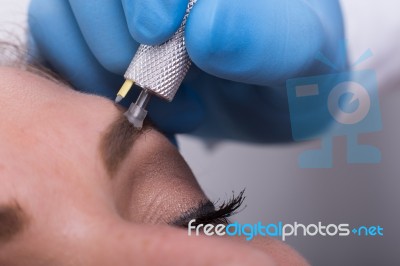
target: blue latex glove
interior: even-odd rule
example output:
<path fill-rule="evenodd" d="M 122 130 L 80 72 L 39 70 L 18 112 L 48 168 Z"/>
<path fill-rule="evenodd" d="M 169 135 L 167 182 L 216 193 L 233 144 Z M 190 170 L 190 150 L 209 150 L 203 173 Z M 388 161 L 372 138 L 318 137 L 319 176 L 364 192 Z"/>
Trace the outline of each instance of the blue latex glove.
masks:
<path fill-rule="evenodd" d="M 325 73 L 330 71 L 315 59 L 316 52 L 321 51 L 336 64 L 346 67 L 345 60 L 341 61 L 336 51 L 337 45 L 344 37 L 341 11 L 337 0 L 251 0 L 198 0 L 189 17 L 186 32 L 187 49 L 194 65 L 172 104 L 153 98 L 149 107 L 149 113 L 154 123 L 167 133 L 191 132 L 196 128 L 196 135 L 242 139 L 257 141 L 291 141 L 290 122 L 285 83 L 288 78 Z M 183 18 L 188 0 L 123 0 L 119 1 L 77 0 L 32 0 L 29 10 L 29 24 L 32 37 L 31 48 L 38 54 L 55 70 L 69 81 L 79 90 L 99 94 L 113 99 L 123 82 L 122 76 L 140 43 L 159 44 L 167 40 L 178 28 Z M 123 103 L 127 106 L 133 100 L 132 96 Z"/>

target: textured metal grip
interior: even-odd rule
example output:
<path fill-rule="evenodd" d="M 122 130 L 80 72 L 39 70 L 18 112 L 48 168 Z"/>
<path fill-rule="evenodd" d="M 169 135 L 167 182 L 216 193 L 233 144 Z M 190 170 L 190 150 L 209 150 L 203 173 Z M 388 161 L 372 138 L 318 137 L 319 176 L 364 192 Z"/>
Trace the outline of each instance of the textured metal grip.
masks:
<path fill-rule="evenodd" d="M 197 0 L 190 0 L 184 18 L 180 27 L 173 37 L 163 44 L 156 46 L 140 45 L 132 61 L 125 74 L 125 79 L 133 80 L 138 85 L 144 89 L 148 90 L 154 94 L 167 100 L 172 101 L 175 95 L 187 73 L 190 67 L 191 62 L 187 53 L 185 44 L 184 33 L 187 19 L 190 12 Z"/>

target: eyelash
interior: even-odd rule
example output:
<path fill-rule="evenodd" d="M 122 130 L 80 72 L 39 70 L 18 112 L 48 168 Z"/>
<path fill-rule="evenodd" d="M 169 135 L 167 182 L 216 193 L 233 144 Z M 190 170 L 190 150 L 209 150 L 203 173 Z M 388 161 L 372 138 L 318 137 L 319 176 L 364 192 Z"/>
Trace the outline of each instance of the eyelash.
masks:
<path fill-rule="evenodd" d="M 239 210 L 243 203 L 246 197 L 244 195 L 245 190 L 242 190 L 237 196 L 233 193 L 232 197 L 226 201 L 221 202 L 223 203 L 209 201 L 200 203 L 199 206 L 188 211 L 181 216 L 178 221 L 173 223 L 177 226 L 187 228 L 189 221 L 196 219 L 196 221 L 191 225 L 206 224 L 228 224 L 229 220 L 228 218 L 234 215 L 243 210 L 246 206 Z"/>

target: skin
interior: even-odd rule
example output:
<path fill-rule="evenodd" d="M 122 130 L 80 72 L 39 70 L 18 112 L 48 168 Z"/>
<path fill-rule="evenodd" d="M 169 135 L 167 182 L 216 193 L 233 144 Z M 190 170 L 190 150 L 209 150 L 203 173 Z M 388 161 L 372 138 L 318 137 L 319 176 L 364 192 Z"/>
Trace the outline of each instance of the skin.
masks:
<path fill-rule="evenodd" d="M 81 93 L 33 74 L 12 68 L 0 68 L 0 148 L 0 226 L 8 227 L 8 231 L 0 228 L 0 247 L 0 265 L 16 266 L 23 265 L 58 266 L 101 265 L 306 265 L 305 261 L 294 251 L 278 241 L 266 238 L 246 242 L 241 239 L 209 237 L 189 237 L 186 230 L 166 225 L 182 213 L 207 199 L 187 165 L 174 146 L 157 130 L 151 128 L 140 134 L 117 170 L 111 171 L 106 166 L 101 148 L 101 140 L 109 127 L 124 112 L 110 101 L 96 96 Z M 2 224 L 1 215 L 11 209 L 19 210 Z"/>

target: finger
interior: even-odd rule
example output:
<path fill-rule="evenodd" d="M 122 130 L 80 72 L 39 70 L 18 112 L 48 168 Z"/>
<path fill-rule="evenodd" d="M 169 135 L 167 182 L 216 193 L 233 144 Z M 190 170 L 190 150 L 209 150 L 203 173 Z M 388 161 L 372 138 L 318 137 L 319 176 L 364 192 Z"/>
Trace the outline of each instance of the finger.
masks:
<path fill-rule="evenodd" d="M 317 51 L 323 50 L 327 40 L 334 42 L 331 37 L 330 32 L 326 32 L 319 14 L 308 1 L 279 0 L 259 1 L 245 1 L 203 0 L 198 2 L 191 12 L 186 29 L 186 41 L 188 52 L 195 64 L 205 71 L 216 76 L 234 81 L 271 86 L 281 82 L 304 70 L 309 68 L 314 61 L 314 57 Z M 335 7 L 329 10 L 335 14 L 329 17 L 339 17 L 335 30 L 341 31 L 340 10 L 336 1 L 328 1 Z"/>
<path fill-rule="evenodd" d="M 30 5 L 29 10 L 29 24 L 31 33 L 39 50 L 46 61 L 76 88 L 83 91 L 94 93 L 111 98 L 115 97 L 116 89 L 122 82 L 122 78 L 107 71 L 100 65 L 92 54 L 85 42 L 81 34 L 74 18 L 68 2 L 61 0 L 55 0 L 51 1 L 43 0 L 33 0 Z"/>
<path fill-rule="evenodd" d="M 183 19 L 188 2 L 188 0 L 122 0 L 129 29 L 130 32 L 136 41 L 140 43 L 151 45 L 161 44 L 169 39 L 178 29 Z"/>
<path fill-rule="evenodd" d="M 123 75 L 138 47 L 138 43 L 134 41 L 129 32 L 122 5 L 120 1 L 114 1 L 104 0 L 100 1 L 94 0 L 69 0 L 74 15 L 85 40 L 93 54 L 103 67 L 116 74 Z"/>
<path fill-rule="evenodd" d="M 172 134 L 192 132 L 194 130 L 203 122 L 205 114 L 204 105 L 194 90 L 189 87 L 182 85 L 172 102 L 167 102 L 154 96 L 149 105 L 149 115 L 156 126 L 161 129 L 163 133 Z"/>

